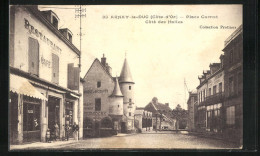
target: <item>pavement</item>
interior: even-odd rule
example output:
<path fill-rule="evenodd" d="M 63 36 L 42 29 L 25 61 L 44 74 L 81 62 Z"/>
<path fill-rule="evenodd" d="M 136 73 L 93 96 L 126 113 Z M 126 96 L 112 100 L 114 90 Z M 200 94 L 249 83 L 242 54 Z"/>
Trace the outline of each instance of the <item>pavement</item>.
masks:
<path fill-rule="evenodd" d="M 61 147 L 73 145 L 79 143 L 80 143 L 84 140 L 79 140 L 77 141 L 73 139 L 71 139 L 67 141 L 59 141 L 43 142 L 35 142 L 22 144 L 16 145 L 10 145 L 10 150 L 21 150 L 38 149 L 54 149 L 58 147 L 60 148 Z M 126 133 L 119 133 L 116 135 L 112 137 L 124 137 L 134 135 L 137 133 L 124 134 Z M 93 139 L 98 139 L 96 138 L 90 138 Z"/>
<path fill-rule="evenodd" d="M 51 143 L 47 143 L 39 142 L 27 144 L 19 145 L 11 145 L 10 149 L 15 151 L 30 150 L 61 150 L 65 151 L 74 150 L 119 150 L 144 149 L 166 149 L 170 150 L 175 149 L 237 149 L 242 147 L 225 141 L 212 138 L 207 138 L 194 135 L 187 134 L 186 132 L 164 131 L 157 131 L 157 133 L 154 131 L 146 131 L 142 133 L 123 134 L 121 133 L 115 136 L 98 138 L 89 138 L 82 140 L 77 141 L 73 140 L 65 141 L 56 141 Z"/>

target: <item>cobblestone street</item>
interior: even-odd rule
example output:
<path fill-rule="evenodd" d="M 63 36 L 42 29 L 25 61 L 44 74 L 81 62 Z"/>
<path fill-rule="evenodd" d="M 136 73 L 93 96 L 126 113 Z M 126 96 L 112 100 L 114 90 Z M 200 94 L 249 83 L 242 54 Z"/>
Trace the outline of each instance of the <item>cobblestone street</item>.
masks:
<path fill-rule="evenodd" d="M 134 134 L 119 134 L 115 136 L 103 138 L 91 138 L 83 140 L 77 141 L 79 142 L 74 141 L 59 143 L 60 142 L 54 143 L 39 143 L 39 146 L 37 146 L 37 143 L 33 146 L 28 145 L 24 148 L 18 145 L 11 146 L 11 149 L 30 150 L 39 149 L 62 150 L 72 150 L 107 149 L 133 149 L 131 148 L 138 149 L 222 149 L 239 148 L 238 146 L 231 143 L 220 140 L 213 139 L 209 138 L 203 138 L 192 135 L 180 133 L 172 132 L 148 132 L 150 133 Z"/>

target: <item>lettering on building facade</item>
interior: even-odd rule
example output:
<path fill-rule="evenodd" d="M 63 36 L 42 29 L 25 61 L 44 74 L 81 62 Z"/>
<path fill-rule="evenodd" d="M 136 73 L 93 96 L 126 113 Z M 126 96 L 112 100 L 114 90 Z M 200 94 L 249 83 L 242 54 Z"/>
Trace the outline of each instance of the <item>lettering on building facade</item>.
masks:
<path fill-rule="evenodd" d="M 86 90 L 83 92 L 89 94 L 102 93 L 107 93 L 109 91 L 106 89 L 102 90 Z"/>
<path fill-rule="evenodd" d="M 48 38 L 37 29 L 32 26 L 26 18 L 24 18 L 25 22 L 25 25 L 24 25 L 27 30 L 28 28 L 28 32 L 31 34 L 33 34 L 37 37 L 38 37 L 48 45 L 52 47 L 52 49 L 53 49 L 58 52 L 61 53 L 62 50 Z"/>
<path fill-rule="evenodd" d="M 42 56 L 41 57 L 41 64 L 47 66 L 45 67 L 51 68 L 51 61 L 50 61 L 46 59 Z"/>

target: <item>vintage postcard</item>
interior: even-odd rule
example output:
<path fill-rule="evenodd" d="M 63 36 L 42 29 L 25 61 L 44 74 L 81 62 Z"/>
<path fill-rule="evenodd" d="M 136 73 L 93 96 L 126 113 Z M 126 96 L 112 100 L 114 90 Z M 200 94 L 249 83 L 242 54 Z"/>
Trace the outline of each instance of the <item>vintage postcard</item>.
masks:
<path fill-rule="evenodd" d="M 10 5 L 9 42 L 9 57 L 10 79 L 9 102 L 9 150 L 86 150 L 101 149 L 105 150 L 136 149 L 163 149 L 167 150 L 184 149 L 241 149 L 243 145 L 243 20 L 243 6 L 238 4 L 234 5 L 227 5 Z"/>

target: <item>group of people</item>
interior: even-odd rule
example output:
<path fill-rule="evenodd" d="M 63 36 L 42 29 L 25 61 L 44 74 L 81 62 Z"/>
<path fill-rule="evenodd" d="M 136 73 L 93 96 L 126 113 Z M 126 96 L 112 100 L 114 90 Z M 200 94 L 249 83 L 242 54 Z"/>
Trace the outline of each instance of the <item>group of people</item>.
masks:
<path fill-rule="evenodd" d="M 52 129 L 52 132 L 48 127 L 46 134 L 46 142 L 51 142 L 49 141 L 54 140 L 56 141 L 60 134 L 60 130 L 58 125 L 59 124 L 55 123 Z M 77 140 L 78 140 L 78 135 L 79 127 L 76 123 L 75 121 L 74 123 L 71 127 L 68 122 L 67 124 L 66 122 L 65 127 L 65 139 L 69 140 L 69 137 L 72 129 L 74 139 Z"/>

